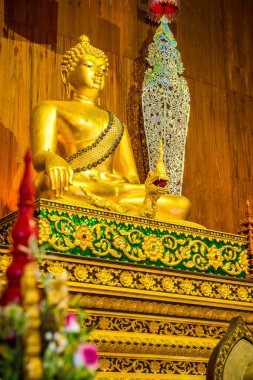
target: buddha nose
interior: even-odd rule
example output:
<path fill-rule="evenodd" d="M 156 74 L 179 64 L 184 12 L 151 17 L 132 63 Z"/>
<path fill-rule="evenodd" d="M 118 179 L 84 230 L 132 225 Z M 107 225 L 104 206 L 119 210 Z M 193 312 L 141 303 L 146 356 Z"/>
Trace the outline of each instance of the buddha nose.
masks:
<path fill-rule="evenodd" d="M 95 71 L 95 75 L 97 76 L 101 76 L 101 71 L 99 67 L 97 67 Z"/>

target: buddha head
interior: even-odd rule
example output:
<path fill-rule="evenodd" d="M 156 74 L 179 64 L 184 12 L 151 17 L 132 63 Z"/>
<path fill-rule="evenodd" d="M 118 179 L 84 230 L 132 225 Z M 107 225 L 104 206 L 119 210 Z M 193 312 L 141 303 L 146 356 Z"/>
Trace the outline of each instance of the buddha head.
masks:
<path fill-rule="evenodd" d="M 105 80 L 108 70 L 108 59 L 104 52 L 91 45 L 88 37 L 84 35 L 79 38 L 78 44 L 66 52 L 63 56 L 61 64 L 61 76 L 66 89 L 66 94 L 68 98 L 71 93 L 81 93 L 85 91 L 96 96 L 103 90 L 105 84 Z"/>

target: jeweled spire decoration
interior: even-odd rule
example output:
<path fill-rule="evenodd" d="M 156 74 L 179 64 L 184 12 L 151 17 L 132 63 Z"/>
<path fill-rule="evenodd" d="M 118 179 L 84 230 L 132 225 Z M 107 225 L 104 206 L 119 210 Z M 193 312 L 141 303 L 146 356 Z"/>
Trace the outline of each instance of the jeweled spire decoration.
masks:
<path fill-rule="evenodd" d="M 182 186 L 184 165 L 185 147 L 190 109 L 190 96 L 187 82 L 184 77 L 180 76 L 184 70 L 180 53 L 177 49 L 177 44 L 172 33 L 169 28 L 167 18 L 163 16 L 160 24 L 153 38 L 154 42 L 149 45 L 149 52 L 147 60 L 152 68 L 146 69 L 142 90 L 142 105 L 144 121 L 144 126 L 147 140 L 150 168 L 153 172 L 158 156 L 158 145 L 161 138 L 164 142 L 164 163 L 170 180 L 169 189 L 169 194 L 181 194 L 182 190 Z"/>

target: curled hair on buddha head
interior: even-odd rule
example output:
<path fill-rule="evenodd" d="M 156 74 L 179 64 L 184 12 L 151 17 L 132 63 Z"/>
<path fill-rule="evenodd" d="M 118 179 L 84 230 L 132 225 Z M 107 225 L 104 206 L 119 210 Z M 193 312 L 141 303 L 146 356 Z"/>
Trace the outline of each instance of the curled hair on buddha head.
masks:
<path fill-rule="evenodd" d="M 101 58 L 105 60 L 106 69 L 108 69 L 109 63 L 108 64 L 108 59 L 104 52 L 101 50 L 91 45 L 89 38 L 85 35 L 83 35 L 79 37 L 77 45 L 76 45 L 69 50 L 63 55 L 61 63 L 61 70 L 73 71 L 77 65 L 80 60 L 81 57 L 86 54 L 89 54 L 97 58 Z"/>

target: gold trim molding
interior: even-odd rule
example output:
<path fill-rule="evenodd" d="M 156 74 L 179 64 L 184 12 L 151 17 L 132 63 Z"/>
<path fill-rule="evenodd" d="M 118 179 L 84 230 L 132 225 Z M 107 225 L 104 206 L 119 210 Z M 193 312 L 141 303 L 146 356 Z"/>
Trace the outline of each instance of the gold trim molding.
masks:
<path fill-rule="evenodd" d="M 252 310 L 247 312 L 243 311 L 237 311 L 231 305 L 231 310 L 227 310 L 208 307 L 204 307 L 191 305 L 176 304 L 161 302 L 144 301 L 137 299 L 128 299 L 121 297 L 113 297 L 90 295 L 83 295 L 80 299 L 79 306 L 88 310 L 108 310 L 118 312 L 142 313 L 146 315 L 154 315 L 185 318 L 197 318 L 202 320 L 215 321 L 224 321 L 229 322 L 234 317 L 240 314 L 244 321 L 249 324 L 253 324 L 253 315 Z"/>
<path fill-rule="evenodd" d="M 102 331 L 96 330 L 92 332 L 90 337 L 91 341 L 99 347 L 100 351 L 114 353 L 118 356 L 119 353 L 123 353 L 124 355 L 129 354 L 132 356 L 144 357 L 143 356 L 151 353 L 153 358 L 159 358 L 164 357 L 166 351 L 166 356 L 170 355 L 174 357 L 194 357 L 209 358 L 212 351 L 219 341 L 216 339 L 181 336 L 163 336 L 151 334 L 143 334 L 114 331 Z"/>

